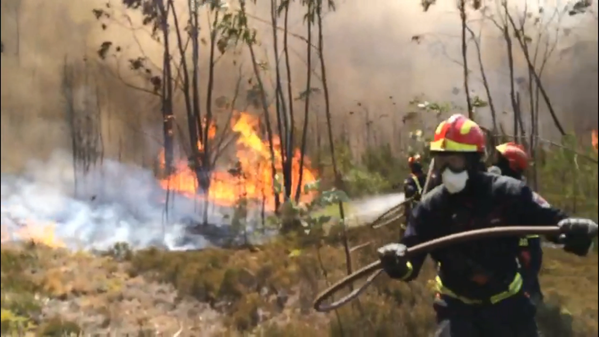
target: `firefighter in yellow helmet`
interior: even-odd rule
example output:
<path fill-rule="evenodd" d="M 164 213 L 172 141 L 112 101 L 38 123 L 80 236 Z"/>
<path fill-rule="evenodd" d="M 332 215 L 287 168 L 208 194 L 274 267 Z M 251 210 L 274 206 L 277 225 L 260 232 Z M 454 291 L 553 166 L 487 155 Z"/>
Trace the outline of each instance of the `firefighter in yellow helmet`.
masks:
<path fill-rule="evenodd" d="M 566 251 L 583 256 L 587 254 L 597 233 L 597 224 L 590 220 L 570 218 L 558 209 L 539 204 L 531 191 L 523 182 L 507 177 L 488 173 L 481 163 L 485 150 L 485 136 L 480 127 L 473 121 L 461 115 L 453 115 L 438 126 L 430 150 L 435 162 L 434 167 L 443 183 L 426 194 L 412 211 L 405 234 L 400 242 L 381 247 L 378 251 L 383 268 L 390 277 L 408 282 L 417 277 L 427 254 L 406 257 L 407 248 L 454 233 L 497 226 L 543 226 L 554 225 L 562 229 L 560 238 L 548 238 L 555 242 L 563 242 Z M 434 304 L 437 320 L 437 336 L 456 337 L 538 337 L 538 331 L 535 320 L 535 307 L 523 288 L 523 282 L 517 258 L 520 252 L 518 237 L 486 239 L 464 243 L 435 251 L 430 254 L 438 266 L 438 275 L 435 281 L 436 296 Z"/>

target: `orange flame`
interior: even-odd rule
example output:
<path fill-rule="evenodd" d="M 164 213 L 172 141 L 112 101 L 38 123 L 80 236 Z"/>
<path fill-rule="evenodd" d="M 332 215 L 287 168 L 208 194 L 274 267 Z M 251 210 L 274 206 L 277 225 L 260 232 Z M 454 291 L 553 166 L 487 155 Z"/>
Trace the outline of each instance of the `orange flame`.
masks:
<path fill-rule="evenodd" d="M 598 130 L 593 130 L 592 135 L 592 145 L 596 152 L 598 151 L 599 143 L 598 138 Z"/>
<path fill-rule="evenodd" d="M 274 186 L 270 148 L 267 141 L 263 141 L 258 132 L 259 126 L 259 119 L 247 113 L 241 113 L 231 122 L 231 128 L 238 136 L 236 147 L 237 164 L 227 171 L 214 170 L 211 174 L 211 182 L 209 194 L 210 201 L 220 206 L 234 206 L 242 197 L 255 200 L 264 201 L 266 209 L 274 211 Z M 184 161 L 176 164 L 175 173 L 160 182 L 163 188 L 168 188 L 190 197 L 195 197 L 199 194 L 196 176 L 192 169 Z M 292 196 L 295 192 L 300 174 L 300 152 L 297 148 L 293 153 L 292 166 L 292 179 L 293 185 Z M 302 180 L 302 184 L 310 183 L 316 181 L 316 174 L 310 168 L 310 160 L 304 156 L 304 164 Z M 279 137 L 273 137 L 275 168 L 276 172 L 282 172 L 280 141 Z M 299 200 L 308 201 L 312 199 L 314 195 L 303 195 Z M 216 135 L 216 127 L 213 132 L 208 135 L 212 140 Z M 204 148 L 202 144 L 198 144 L 200 150 Z"/>
<path fill-rule="evenodd" d="M 47 246 L 53 248 L 66 248 L 66 244 L 56 237 L 55 232 L 56 224 L 51 222 L 38 222 L 28 221 L 15 231 L 10 231 L 3 223 L 2 228 L 2 243 L 17 240 L 27 241 Z"/>

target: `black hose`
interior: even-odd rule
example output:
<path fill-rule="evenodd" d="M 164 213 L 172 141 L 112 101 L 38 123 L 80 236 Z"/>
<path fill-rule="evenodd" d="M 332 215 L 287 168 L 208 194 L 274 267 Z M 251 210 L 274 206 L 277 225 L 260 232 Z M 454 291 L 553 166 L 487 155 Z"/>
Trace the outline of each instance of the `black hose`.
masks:
<path fill-rule="evenodd" d="M 313 304 L 314 309 L 319 312 L 327 312 L 338 308 L 346 304 L 361 294 L 382 272 L 380 261 L 376 261 L 362 268 L 340 280 L 318 295 Z M 513 236 L 538 235 L 558 236 L 561 232 L 558 226 L 545 226 L 541 227 L 533 226 L 520 226 L 518 227 L 498 227 L 488 228 L 464 232 L 451 235 L 440 238 L 409 248 L 406 254 L 411 255 L 427 253 L 437 249 L 464 242 L 487 238 Z M 339 300 L 327 305 L 323 305 L 322 302 L 329 298 L 341 289 L 346 287 L 369 274 L 364 284 Z"/>

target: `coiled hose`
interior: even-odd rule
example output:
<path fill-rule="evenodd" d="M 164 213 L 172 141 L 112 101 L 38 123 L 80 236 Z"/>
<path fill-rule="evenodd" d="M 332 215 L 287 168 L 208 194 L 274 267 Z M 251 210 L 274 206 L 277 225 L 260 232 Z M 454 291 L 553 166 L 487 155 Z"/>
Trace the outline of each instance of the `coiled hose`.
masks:
<path fill-rule="evenodd" d="M 376 261 L 362 268 L 340 280 L 318 295 L 314 301 L 313 306 L 316 311 L 321 312 L 327 312 L 338 308 L 348 303 L 360 295 L 383 271 L 380 261 Z M 541 227 L 533 226 L 523 226 L 519 227 L 498 227 L 488 228 L 464 232 L 451 235 L 440 238 L 409 248 L 406 252 L 407 256 L 428 253 L 434 250 L 460 243 L 476 240 L 489 238 L 515 236 L 536 235 L 559 236 L 561 230 L 556 226 L 545 226 Z M 361 287 L 357 288 L 342 298 L 330 304 L 323 304 L 324 301 L 330 298 L 341 289 L 347 287 L 354 282 L 368 275 L 365 283 Z"/>

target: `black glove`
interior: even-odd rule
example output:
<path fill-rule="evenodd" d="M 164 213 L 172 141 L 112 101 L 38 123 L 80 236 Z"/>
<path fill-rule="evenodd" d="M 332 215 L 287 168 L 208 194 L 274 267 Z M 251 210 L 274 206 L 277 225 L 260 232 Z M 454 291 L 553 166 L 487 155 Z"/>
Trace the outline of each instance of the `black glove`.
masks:
<path fill-rule="evenodd" d="M 384 270 L 388 275 L 390 277 L 394 279 L 403 279 L 412 271 L 408 260 L 405 255 L 407 248 L 404 244 L 393 243 L 384 246 L 378 249 L 379 259 Z"/>
<path fill-rule="evenodd" d="M 560 221 L 558 225 L 561 231 L 560 242 L 564 244 L 564 250 L 579 256 L 586 256 L 593 244 L 593 239 L 597 237 L 598 229 L 598 225 L 593 221 L 589 219 L 569 218 Z"/>

